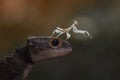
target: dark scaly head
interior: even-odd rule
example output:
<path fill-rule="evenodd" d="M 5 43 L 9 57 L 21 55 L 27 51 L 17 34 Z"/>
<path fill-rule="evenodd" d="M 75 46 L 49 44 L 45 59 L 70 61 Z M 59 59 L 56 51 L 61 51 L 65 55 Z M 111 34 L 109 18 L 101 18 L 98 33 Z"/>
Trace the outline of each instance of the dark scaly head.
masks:
<path fill-rule="evenodd" d="M 27 46 L 29 47 L 29 51 L 31 55 L 31 58 L 33 62 L 38 62 L 42 60 L 53 58 L 60 56 L 63 56 L 69 54 L 72 50 L 71 46 L 67 41 L 59 39 L 54 38 L 44 37 L 43 37 L 32 36 L 28 38 L 27 41 Z"/>

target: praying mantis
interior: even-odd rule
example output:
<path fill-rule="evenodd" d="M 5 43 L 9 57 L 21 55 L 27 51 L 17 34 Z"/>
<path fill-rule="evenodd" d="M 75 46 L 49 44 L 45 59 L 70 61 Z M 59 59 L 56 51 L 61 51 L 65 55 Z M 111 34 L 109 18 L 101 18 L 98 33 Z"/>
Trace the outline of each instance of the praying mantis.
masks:
<path fill-rule="evenodd" d="M 74 33 L 79 33 L 83 34 L 84 37 L 87 37 L 88 36 L 91 40 L 92 38 L 88 31 L 82 30 L 78 30 L 76 26 L 74 26 L 78 24 L 79 23 L 75 20 L 74 19 L 74 23 L 69 27 L 65 29 L 58 27 L 54 30 L 51 36 L 53 37 L 55 34 L 56 33 L 57 33 L 56 38 L 57 38 L 63 34 L 67 34 L 66 35 L 67 38 L 65 40 L 69 39 L 71 36 L 69 32 L 72 30 Z"/>

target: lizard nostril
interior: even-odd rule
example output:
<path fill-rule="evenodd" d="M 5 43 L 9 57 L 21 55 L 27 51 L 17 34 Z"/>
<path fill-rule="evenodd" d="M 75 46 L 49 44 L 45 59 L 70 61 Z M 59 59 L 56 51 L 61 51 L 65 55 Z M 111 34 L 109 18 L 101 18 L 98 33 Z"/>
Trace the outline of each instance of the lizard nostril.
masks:
<path fill-rule="evenodd" d="M 62 41 L 59 39 L 50 39 L 50 43 L 49 43 L 52 48 L 57 48 L 61 46 L 62 45 Z"/>

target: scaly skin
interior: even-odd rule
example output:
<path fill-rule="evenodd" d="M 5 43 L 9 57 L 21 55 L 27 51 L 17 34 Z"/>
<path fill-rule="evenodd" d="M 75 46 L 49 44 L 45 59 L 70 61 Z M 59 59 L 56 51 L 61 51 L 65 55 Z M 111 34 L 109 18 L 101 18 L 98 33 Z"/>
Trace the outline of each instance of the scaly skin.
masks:
<path fill-rule="evenodd" d="M 69 54 L 72 50 L 72 49 L 69 43 L 66 41 L 58 39 L 46 37 L 42 37 L 32 36 L 28 38 L 27 39 L 27 44 L 21 48 L 16 49 L 16 51 L 12 54 L 3 58 L 0 62 L 0 80 L 25 80 L 28 75 L 29 74 L 31 70 L 33 65 L 36 63 L 40 62 L 40 61 L 52 58 L 57 58 L 55 57 L 63 56 Z M 23 77 L 18 77 L 20 75 Z"/>

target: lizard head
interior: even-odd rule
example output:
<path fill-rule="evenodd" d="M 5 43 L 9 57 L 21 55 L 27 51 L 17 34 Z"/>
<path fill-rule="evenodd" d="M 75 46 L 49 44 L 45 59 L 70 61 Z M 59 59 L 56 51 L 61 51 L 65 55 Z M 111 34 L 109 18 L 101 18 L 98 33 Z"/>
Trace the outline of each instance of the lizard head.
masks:
<path fill-rule="evenodd" d="M 33 37 L 29 37 L 27 40 L 27 44 L 29 48 L 29 53 L 30 51 L 31 57 L 33 62 L 38 62 L 42 60 L 53 58 L 66 55 L 70 53 L 72 50 L 71 46 L 67 41 L 59 39 L 46 37 L 41 37 L 31 36 Z"/>

